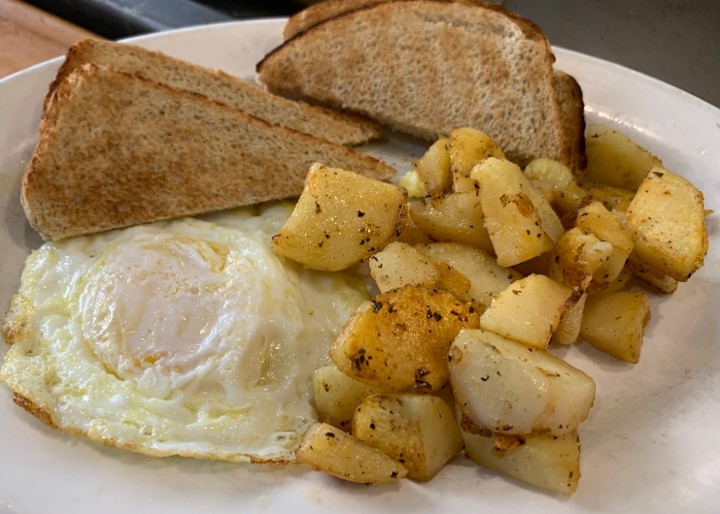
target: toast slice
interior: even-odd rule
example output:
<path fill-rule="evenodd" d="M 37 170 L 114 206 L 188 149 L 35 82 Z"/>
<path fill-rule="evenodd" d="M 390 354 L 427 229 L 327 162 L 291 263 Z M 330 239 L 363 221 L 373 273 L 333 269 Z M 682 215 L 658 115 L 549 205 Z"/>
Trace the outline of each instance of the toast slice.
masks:
<path fill-rule="evenodd" d="M 23 176 L 21 200 L 30 224 L 47 241 L 160 220 L 299 196 L 310 164 L 317 162 L 354 171 L 378 179 L 390 178 L 396 171 L 378 160 L 349 149 L 288 128 L 275 125 L 200 95 L 174 89 L 139 77 L 90 64 L 78 68 L 58 85 L 41 129 L 40 140 Z"/>
<path fill-rule="evenodd" d="M 326 0 L 311 5 L 289 18 L 283 29 L 283 38 L 287 40 L 307 30 L 313 26 L 339 15 L 356 10 L 373 6 L 390 1 L 402 1 L 400 0 Z M 523 29 L 528 37 L 543 39 L 542 32 L 539 27 L 530 21 L 505 8 L 500 5 L 479 0 L 437 0 L 448 2 L 457 2 L 495 10 L 515 19 Z"/>
<path fill-rule="evenodd" d="M 189 63 L 152 50 L 129 44 L 93 39 L 85 39 L 78 42 L 69 49 L 65 60 L 50 87 L 45 103 L 46 110 L 56 87 L 77 67 L 87 63 L 108 66 L 118 71 L 134 74 L 147 79 L 159 82 L 174 88 L 204 95 L 211 99 L 234 107 L 274 124 L 285 126 L 338 144 L 357 145 L 381 137 L 382 129 L 378 124 L 366 118 L 289 100 L 272 94 L 256 85 L 218 70 L 214 70 Z"/>
<path fill-rule="evenodd" d="M 322 22 L 337 16 L 351 11 L 376 5 L 389 0 L 326 0 L 321 2 L 315 3 L 300 11 L 289 18 L 283 29 L 283 38 L 287 40 Z"/>
<path fill-rule="evenodd" d="M 572 147 L 576 149 L 571 155 L 571 159 L 568 165 L 578 176 L 585 169 L 587 162 L 585 150 L 585 129 L 584 104 L 582 90 L 574 77 L 561 71 L 556 70 L 553 77 L 556 91 L 561 109 L 564 129 L 570 140 Z"/>
<path fill-rule="evenodd" d="M 584 161 L 584 153 L 573 127 L 578 125 L 577 112 L 560 105 L 568 94 L 558 90 L 553 68 L 554 57 L 547 39 L 537 26 L 504 9 L 468 0 L 458 2 L 437 0 L 390 0 L 367 7 L 352 8 L 310 26 L 267 55 L 257 66 L 259 78 L 273 92 L 363 114 L 397 130 L 430 140 L 449 133 L 454 127 L 467 126 L 483 130 L 496 140 L 510 158 L 522 165 L 536 157 L 554 158 L 571 166 Z M 576 114 L 572 120 L 564 119 L 570 111 Z"/>

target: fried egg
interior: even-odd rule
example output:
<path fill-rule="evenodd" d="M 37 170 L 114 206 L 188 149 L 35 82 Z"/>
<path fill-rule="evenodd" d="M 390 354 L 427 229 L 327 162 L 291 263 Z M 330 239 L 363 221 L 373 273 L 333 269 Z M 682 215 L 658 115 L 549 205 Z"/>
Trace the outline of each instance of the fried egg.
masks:
<path fill-rule="evenodd" d="M 329 347 L 348 316 L 368 295 L 362 280 L 347 274 L 326 274 L 306 270 L 272 253 L 271 238 L 286 220 L 292 207 L 278 203 L 257 211 L 240 210 L 200 219 L 186 218 L 46 244 L 31 254 L 22 273 L 20 288 L 5 318 L 3 333 L 11 345 L 0 373 L 0 378 L 14 391 L 16 400 L 49 424 L 69 433 L 82 434 L 102 443 L 156 456 L 176 455 L 227 460 L 291 461 L 305 429 L 316 420 L 312 399 L 311 373 L 326 361 Z"/>

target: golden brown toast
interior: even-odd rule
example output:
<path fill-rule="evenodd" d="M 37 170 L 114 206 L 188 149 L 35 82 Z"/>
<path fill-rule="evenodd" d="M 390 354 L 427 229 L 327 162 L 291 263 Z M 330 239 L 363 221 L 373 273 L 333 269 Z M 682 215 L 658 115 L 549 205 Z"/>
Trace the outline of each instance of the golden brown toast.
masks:
<path fill-rule="evenodd" d="M 584 164 L 584 152 L 576 129 L 583 124 L 581 97 L 567 94 L 574 89 L 559 87 L 570 84 L 563 78 L 557 78 L 553 67 L 554 57 L 547 39 L 537 26 L 507 10 L 472 0 L 453 1 L 433 0 L 331 0 L 316 7 L 316 16 L 307 18 L 288 32 L 296 34 L 258 63 L 259 78 L 270 90 L 291 98 L 298 98 L 366 115 L 397 130 L 431 140 L 461 126 L 475 127 L 486 132 L 497 141 L 511 159 L 523 164 L 535 157 L 552 157 L 573 167 Z"/>
<path fill-rule="evenodd" d="M 270 93 L 254 84 L 220 71 L 207 68 L 174 58 L 165 54 L 129 44 L 93 39 L 85 39 L 78 42 L 68 50 L 66 57 L 49 89 L 45 102 L 46 110 L 55 89 L 75 68 L 88 63 L 107 66 L 119 71 L 132 74 L 167 85 L 174 88 L 200 94 L 218 102 L 232 106 L 274 124 L 285 126 L 338 144 L 356 145 L 381 137 L 382 129 L 378 124 L 366 118 L 289 100 Z"/>
<path fill-rule="evenodd" d="M 316 161 L 381 179 L 390 178 L 396 171 L 380 161 L 352 150 L 291 129 L 275 125 L 197 94 L 181 91 L 132 75 L 88 64 L 78 68 L 58 85 L 41 128 L 40 140 L 24 174 L 21 198 L 28 220 L 44 239 L 52 240 L 165 219 L 298 196 L 301 192 L 310 165 Z"/>

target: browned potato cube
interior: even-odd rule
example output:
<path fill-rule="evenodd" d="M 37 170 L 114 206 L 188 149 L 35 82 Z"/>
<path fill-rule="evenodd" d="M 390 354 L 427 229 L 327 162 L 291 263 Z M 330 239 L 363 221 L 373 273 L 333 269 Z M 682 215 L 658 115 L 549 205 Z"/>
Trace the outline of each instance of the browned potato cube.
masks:
<path fill-rule="evenodd" d="M 470 300 L 468 293 L 470 286 L 470 281 L 447 263 L 433 259 L 412 246 L 397 241 L 389 244 L 385 249 L 371 257 L 369 261 L 370 273 L 382 293 L 407 285 L 416 285 L 448 291 L 465 300 Z"/>
<path fill-rule="evenodd" d="M 484 224 L 484 217 L 479 195 L 475 192 L 472 193 L 452 193 L 438 198 L 427 198 L 420 202 L 413 202 L 410 206 L 410 215 L 419 228 L 435 241 L 457 242 L 477 247 L 487 251 L 492 251 L 492 244 Z"/>
<path fill-rule="evenodd" d="M 488 157 L 493 157 L 501 159 L 505 158 L 504 154 L 497 144 L 485 133 L 475 129 L 469 128 L 458 128 L 451 132 L 449 144 L 449 149 L 451 168 L 453 177 L 467 177 L 474 165 Z"/>
<path fill-rule="evenodd" d="M 624 290 L 629 282 L 633 278 L 633 273 L 630 261 L 626 262 L 626 265 L 616 279 L 605 287 L 601 292 L 607 293 L 612 292 L 616 292 Z M 674 281 L 676 286 L 678 282 Z"/>
<path fill-rule="evenodd" d="M 533 274 L 539 274 L 548 275 L 551 263 L 555 257 L 555 252 L 552 250 L 527 261 L 525 261 L 511 268 L 518 272 L 521 276 L 525 276 Z"/>
<path fill-rule="evenodd" d="M 579 207 L 588 193 L 578 185 L 572 172 L 568 167 L 558 161 L 545 158 L 537 158 L 530 162 L 524 169 L 525 175 L 541 190 L 549 189 L 552 193 L 550 203 L 563 215 L 567 215 Z"/>
<path fill-rule="evenodd" d="M 631 258 L 626 264 L 626 271 L 653 287 L 656 291 L 665 294 L 670 294 L 676 291 L 678 286 L 678 281 L 671 277 L 641 262 L 636 262 Z"/>
<path fill-rule="evenodd" d="M 434 261 L 410 245 L 399 242 L 391 242 L 381 251 L 372 256 L 369 261 L 370 274 L 375 281 L 380 291 L 384 292 L 407 285 L 419 285 L 427 287 L 432 287 L 441 275 Z"/>
<path fill-rule="evenodd" d="M 568 301 L 571 297 L 572 289 L 543 275 L 531 275 L 514 282 L 496 296 L 491 305 L 481 316 L 480 323 L 481 327 L 534 348 L 545 349 L 566 310 Z"/>
<path fill-rule="evenodd" d="M 434 196 L 449 192 L 452 186 L 452 178 L 449 145 L 449 140 L 445 138 L 441 138 L 432 144 L 421 158 L 413 163 L 414 169 L 422 182 L 427 193 Z"/>
<path fill-rule="evenodd" d="M 634 192 L 624 189 L 600 184 L 588 183 L 584 183 L 583 187 L 593 199 L 597 200 L 603 203 L 608 210 L 613 211 L 626 212 L 634 196 Z"/>
<path fill-rule="evenodd" d="M 479 190 L 479 186 L 477 182 L 469 176 L 455 176 L 453 179 L 453 192 L 460 193 L 477 193 Z"/>
<path fill-rule="evenodd" d="M 528 484 L 569 495 L 576 491 L 580 475 L 580 445 L 576 431 L 561 436 L 542 433 L 529 434 L 521 436 L 521 443 L 506 449 L 497 445 L 497 438 L 493 436 L 484 436 L 463 431 L 462 435 L 465 443 L 465 451 L 470 459 L 485 467 Z"/>
<path fill-rule="evenodd" d="M 596 289 L 602 289 L 615 280 L 621 273 L 633 248 L 633 236 L 631 231 L 624 226 L 620 218 L 606 209 L 600 201 L 593 201 L 583 206 L 578 212 L 575 226 L 585 233 L 593 234 L 601 240 L 610 243 L 613 248 L 606 262 L 596 269 L 593 275 L 593 281 Z"/>
<path fill-rule="evenodd" d="M 585 234 L 578 228 L 573 228 L 564 233 L 556 246 L 554 256 L 550 263 L 548 271 L 548 276 L 557 281 L 567 285 L 585 290 L 589 287 L 598 270 L 607 264 L 613 254 L 614 248 L 610 243 L 601 240 L 592 233 Z"/>
<path fill-rule="evenodd" d="M 431 392 L 442 388 L 448 380 L 447 353 L 451 343 L 461 328 L 478 327 L 479 315 L 471 304 L 463 302 L 448 292 L 430 290 L 417 286 L 407 286 L 377 296 L 374 302 L 365 302 L 351 317 L 342 330 L 330 352 L 330 357 L 341 371 L 361 381 L 382 387 L 394 392 Z"/>
<path fill-rule="evenodd" d="M 649 301 L 646 293 L 637 291 L 628 291 L 589 296 L 586 302 L 581 325 L 581 336 L 596 348 L 626 362 L 635 363 L 639 361 L 645 327 L 650 319 L 650 310 Z"/>
<path fill-rule="evenodd" d="M 406 466 L 408 470 L 408 478 L 424 481 L 431 479 L 450 459 L 459 453 L 463 445 L 461 433 L 451 408 L 441 398 L 431 395 L 419 395 L 402 394 L 398 395 L 376 395 L 368 397 L 357 407 L 352 424 L 352 432 L 354 436 L 372 446 L 377 448 Z"/>
<path fill-rule="evenodd" d="M 433 242 L 430 238 L 415 222 L 409 214 L 404 219 L 398 235 L 395 240 L 412 245 L 423 244 Z"/>
<path fill-rule="evenodd" d="M 552 338 L 553 343 L 565 345 L 569 345 L 577 341 L 580 334 L 582 318 L 584 307 L 588 294 L 587 292 L 582 292 L 577 289 L 575 289 L 568 303 L 567 308 Z"/>
<path fill-rule="evenodd" d="M 397 235 L 407 213 L 407 193 L 400 187 L 343 170 L 330 168 L 317 164 L 312 166 L 306 180 L 305 187 L 289 219 L 273 239 L 273 248 L 276 253 L 301 263 L 309 268 L 330 271 L 341 270 L 367 258 L 379 251 Z"/>
<path fill-rule="evenodd" d="M 595 399 L 595 384 L 592 378 L 563 360 L 546 351 L 534 349 L 483 329 L 462 330 L 453 343 L 448 357 L 453 390 L 459 410 L 476 427 L 506 434 L 524 434 L 540 431 L 548 431 L 556 435 L 573 432 L 586 418 Z"/>
<path fill-rule="evenodd" d="M 553 243 L 557 242 L 565 230 L 563 224 L 548 200 L 545 199 L 540 190 L 529 182 L 527 190 L 528 195 L 540 220 L 540 224 Z"/>
<path fill-rule="evenodd" d="M 523 278 L 521 274 L 511 269 L 503 268 L 496 263 L 495 259 L 482 250 L 465 245 L 454 243 L 431 243 L 415 247 L 435 260 L 447 263 L 467 278 L 470 282 L 470 288 L 468 294 L 471 300 L 482 305 L 489 306 L 496 295 L 514 281 Z"/>
<path fill-rule="evenodd" d="M 659 271 L 679 281 L 685 281 L 702 266 L 708 247 L 703 194 L 687 180 L 665 169 L 657 167 L 652 169 L 640 186 L 627 211 L 627 222 L 635 235 L 634 260 L 642 262 Z"/>
<path fill-rule="evenodd" d="M 470 176 L 477 181 L 480 187 L 480 196 L 482 208 L 485 218 L 485 224 L 499 265 L 505 267 L 513 266 L 553 249 L 553 243 L 543 227 L 541 218 L 530 197 L 529 184 L 519 168 L 511 162 L 489 157 L 474 167 Z"/>
<path fill-rule="evenodd" d="M 370 446 L 347 433 L 326 423 L 317 423 L 309 428 L 296 455 L 298 462 L 309 466 L 318 471 L 322 471 L 343 480 L 357 483 L 372 484 L 394 482 L 407 476 L 407 470 L 405 466 L 379 450 Z"/>
<path fill-rule="evenodd" d="M 314 393 L 314 402 L 318 418 L 321 422 L 325 422 L 349 432 L 355 409 L 369 395 L 383 392 L 382 388 L 372 386 L 352 378 L 338 370 L 334 363 L 330 363 L 315 370 L 312 377 Z"/>
<path fill-rule="evenodd" d="M 469 279 L 448 263 L 440 259 L 436 259 L 432 258 L 440 275 L 439 279 L 435 282 L 435 288 L 439 290 L 450 292 L 462 300 L 469 302 L 474 301 L 470 291 L 472 285 Z"/>
<path fill-rule="evenodd" d="M 586 130 L 586 144 L 587 166 L 585 172 L 586 180 L 634 191 L 644 179 L 649 170 L 654 166 L 661 166 L 662 164 L 659 159 L 620 132 L 611 128 L 598 125 L 589 125 Z"/>

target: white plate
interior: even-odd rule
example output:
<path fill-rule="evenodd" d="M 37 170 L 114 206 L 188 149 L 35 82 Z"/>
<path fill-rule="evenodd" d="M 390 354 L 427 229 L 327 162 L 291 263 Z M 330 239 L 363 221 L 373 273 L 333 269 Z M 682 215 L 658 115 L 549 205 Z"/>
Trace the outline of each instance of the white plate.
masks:
<path fill-rule="evenodd" d="M 594 376 L 598 385 L 597 401 L 589 419 L 582 427 L 582 479 L 577 493 L 570 499 L 541 492 L 479 469 L 460 458 L 426 485 L 405 481 L 397 485 L 370 487 L 345 484 L 313 472 L 282 468 L 145 457 L 102 446 L 49 429 L 14 405 L 6 388 L 0 391 L 0 514 L 55 512 L 93 513 L 262 512 L 422 512 L 478 511 L 523 513 L 634 512 L 712 512 L 720 503 L 720 356 L 717 308 L 720 303 L 717 216 L 709 217 L 711 248 L 704 268 L 670 297 L 652 297 L 653 317 L 649 325 L 641 363 L 635 366 L 619 363 L 582 344 L 568 350 L 564 357 Z M 621 128 L 660 157 L 668 167 L 688 177 L 705 192 L 707 207 L 716 210 L 720 191 L 720 110 L 677 89 L 624 68 L 576 53 L 556 48 L 557 67 L 573 74 L 584 89 L 588 121 L 600 121 Z M 0 81 L 0 249 L 0 309 L 5 309 L 17 287 L 25 255 L 40 242 L 26 224 L 19 202 L 20 175 L 34 144 L 41 100 L 60 61 L 54 60 Z M 255 63 L 279 42 L 282 20 L 263 20 L 195 28 L 137 39 L 141 44 L 253 80 Z M 420 148 L 406 145 L 380 149 L 401 156 L 397 162 L 407 163 Z"/>

